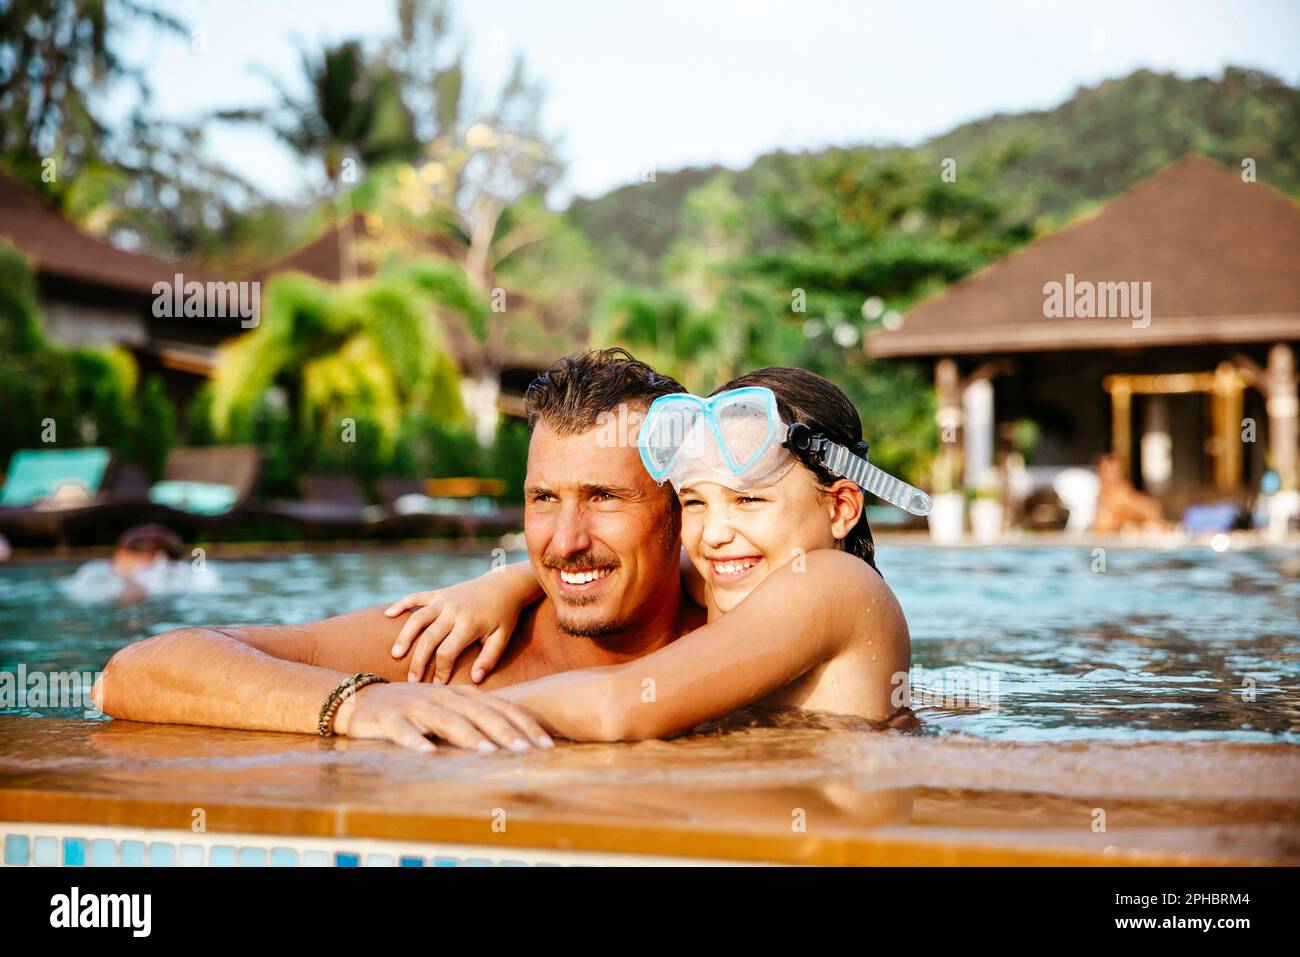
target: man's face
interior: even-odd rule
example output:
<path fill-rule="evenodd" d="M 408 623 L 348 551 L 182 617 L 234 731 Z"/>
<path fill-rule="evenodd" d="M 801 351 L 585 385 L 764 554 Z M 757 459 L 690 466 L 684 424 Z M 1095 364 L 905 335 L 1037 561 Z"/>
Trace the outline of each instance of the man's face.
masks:
<path fill-rule="evenodd" d="M 634 441 L 640 418 L 630 425 L 631 441 L 611 442 L 600 427 L 577 435 L 558 435 L 544 420 L 537 422 L 530 441 L 525 489 L 525 536 L 531 562 L 542 586 L 554 604 L 560 627 L 571 634 L 593 637 L 612 635 L 633 628 L 654 613 L 679 575 L 679 518 L 671 488 L 655 485 L 643 467 Z"/>

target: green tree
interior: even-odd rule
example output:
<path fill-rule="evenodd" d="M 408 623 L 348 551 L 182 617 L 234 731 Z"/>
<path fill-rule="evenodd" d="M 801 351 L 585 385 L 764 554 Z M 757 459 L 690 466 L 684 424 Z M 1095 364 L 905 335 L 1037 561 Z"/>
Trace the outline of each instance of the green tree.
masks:
<path fill-rule="evenodd" d="M 303 157 L 315 160 L 324 174 L 328 192 L 333 193 L 342 183 L 346 160 L 371 165 L 412 158 L 420 148 L 413 129 L 413 119 L 401 99 L 397 77 L 380 62 L 369 60 L 357 41 L 347 41 L 316 52 L 301 52 L 301 70 L 309 95 L 297 96 L 273 79 L 279 97 L 273 106 L 219 112 L 218 119 L 263 124 Z"/>
<path fill-rule="evenodd" d="M 455 272 L 433 268 L 422 272 L 413 269 L 339 287 L 322 284 L 298 273 L 279 276 L 268 286 L 258 328 L 223 347 L 212 384 L 211 415 L 215 434 L 229 440 L 273 439 L 299 449 L 292 457 L 298 467 L 311 465 L 314 459 L 326 464 L 360 466 L 390 460 L 407 416 L 425 416 L 445 422 L 463 421 L 457 371 L 435 315 L 441 300 L 455 300 L 449 289 L 471 302 Z"/>
<path fill-rule="evenodd" d="M 204 156 L 204 122 L 159 121 L 150 116 L 151 90 L 140 65 L 123 56 L 123 39 L 130 32 L 149 30 L 157 42 L 194 42 L 187 25 L 154 3 L 137 0 L 6 0 L 0 3 L 0 163 L 92 232 L 143 247 L 186 254 L 212 247 L 214 235 L 239 214 L 235 210 L 259 198 L 256 188 Z M 126 118 L 110 123 L 104 115 L 108 102 Z"/>
<path fill-rule="evenodd" d="M 35 281 L 29 264 L 17 250 L 0 239 L 0 410 L 0 463 L 5 463 L 15 450 L 46 446 L 46 424 L 53 423 L 56 447 L 106 446 L 124 460 L 139 465 L 155 476 L 160 470 L 174 439 L 174 412 L 158 380 L 151 379 L 139 387 L 135 362 L 125 350 L 114 348 L 64 348 L 47 339 L 37 305 Z"/>

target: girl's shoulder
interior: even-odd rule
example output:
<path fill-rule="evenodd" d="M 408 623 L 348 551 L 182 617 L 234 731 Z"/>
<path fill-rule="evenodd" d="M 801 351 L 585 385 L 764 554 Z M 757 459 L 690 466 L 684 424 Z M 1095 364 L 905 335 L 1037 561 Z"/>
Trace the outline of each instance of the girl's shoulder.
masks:
<path fill-rule="evenodd" d="M 863 622 L 879 627 L 883 618 L 902 621 L 902 610 L 897 598 L 878 570 L 856 555 L 836 549 L 820 549 L 807 553 L 804 578 L 800 589 L 802 597 L 810 602 L 836 602 Z"/>
<path fill-rule="evenodd" d="M 802 571 L 810 576 L 810 581 L 824 582 L 832 587 L 851 586 L 864 589 L 871 593 L 890 592 L 880 573 L 860 557 L 838 549 L 827 548 L 796 554 L 789 566 L 794 574 Z"/>

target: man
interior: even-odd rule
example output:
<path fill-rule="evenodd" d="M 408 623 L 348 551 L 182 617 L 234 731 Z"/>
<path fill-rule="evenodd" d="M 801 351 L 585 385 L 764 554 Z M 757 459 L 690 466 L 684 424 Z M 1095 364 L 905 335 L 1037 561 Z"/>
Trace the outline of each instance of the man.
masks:
<path fill-rule="evenodd" d="M 175 532 L 157 523 L 131 527 L 120 537 L 110 558 L 83 563 L 60 587 L 67 595 L 80 602 L 97 602 L 114 601 L 122 607 L 148 598 L 183 592 L 211 591 L 220 587 L 220 578 L 210 566 L 193 567 L 180 561 L 183 551 L 181 539 Z"/>
<path fill-rule="evenodd" d="M 500 665 L 476 688 L 469 680 L 470 653 L 458 660 L 449 686 L 405 682 L 406 664 L 390 654 L 402 622 L 377 607 L 299 626 L 182 628 L 128 646 L 113 656 L 95 687 L 95 703 L 111 716 L 134 720 L 314 734 L 324 702 L 350 675 L 364 671 L 392 679 L 390 684 L 369 684 L 345 700 L 334 717 L 333 731 L 353 737 L 382 738 L 425 752 L 434 748 L 427 735 L 481 750 L 551 745 L 548 735 L 526 710 L 487 693 L 492 689 L 572 669 L 620 663 L 656 651 L 704 622 L 705 612 L 682 594 L 679 569 L 680 510 L 671 486 L 658 486 L 643 468 L 634 441 L 640 415 L 659 396 L 686 390 L 619 349 L 567 356 L 535 381 L 525 397 L 531 431 L 526 482 L 525 535 L 530 560 L 546 596 L 522 615 Z M 609 442 L 610 416 L 628 425 L 625 441 Z"/>
<path fill-rule="evenodd" d="M 159 563 L 166 563 L 166 568 L 181 558 L 183 544 L 176 532 L 157 524 L 147 524 L 130 528 L 120 536 L 110 560 L 110 570 L 123 585 L 117 602 L 124 604 L 139 601 L 148 596 L 145 582 Z"/>

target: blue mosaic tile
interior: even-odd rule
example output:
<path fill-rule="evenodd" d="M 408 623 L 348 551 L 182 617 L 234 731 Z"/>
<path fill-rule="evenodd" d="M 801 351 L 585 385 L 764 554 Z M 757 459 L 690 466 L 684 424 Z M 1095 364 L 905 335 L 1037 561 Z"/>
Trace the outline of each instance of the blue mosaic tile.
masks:
<path fill-rule="evenodd" d="M 506 860 L 500 862 L 498 866 L 507 867 L 525 867 L 529 866 L 527 862 L 516 860 Z"/>
<path fill-rule="evenodd" d="M 435 857 L 433 860 L 433 866 L 438 867 L 455 867 L 460 866 L 460 862 L 456 858 L 444 857 Z"/>
<path fill-rule="evenodd" d="M 33 862 L 35 866 L 49 867 L 58 866 L 58 839 L 51 836 L 39 836 L 34 839 L 33 848 Z"/>
<path fill-rule="evenodd" d="M 176 867 L 176 851 L 174 845 L 161 842 L 152 842 L 149 847 L 149 864 L 153 867 Z"/>
<path fill-rule="evenodd" d="M 96 867 L 112 867 L 116 865 L 116 849 L 115 842 L 110 839 L 96 839 L 91 841 L 91 856 L 90 865 Z"/>
<path fill-rule="evenodd" d="M 209 855 L 209 866 L 218 867 L 232 867 L 236 865 L 235 850 L 233 846 L 226 845 L 212 846 Z"/>
<path fill-rule="evenodd" d="M 340 867 L 355 867 L 359 866 L 359 855 L 351 853 L 337 852 L 335 855 L 335 866 Z"/>
<path fill-rule="evenodd" d="M 200 845 L 181 845 L 180 850 L 180 866 L 185 867 L 202 867 L 204 864 L 204 849 Z"/>
<path fill-rule="evenodd" d="M 392 855 L 380 853 L 375 853 L 367 855 L 365 862 L 365 867 L 391 867 L 395 866 L 395 861 Z"/>
<path fill-rule="evenodd" d="M 142 841 L 132 840 L 123 840 L 119 844 L 121 866 L 128 867 L 143 867 L 145 863 L 145 845 Z"/>
<path fill-rule="evenodd" d="M 12 866 L 20 866 L 29 864 L 30 846 L 30 840 L 27 836 L 10 834 L 5 836 L 4 849 L 4 864 Z"/>
<path fill-rule="evenodd" d="M 299 863 L 299 859 L 298 852 L 294 849 L 282 847 L 272 848 L 270 855 L 270 866 L 275 867 L 296 867 Z"/>
<path fill-rule="evenodd" d="M 238 863 L 240 867 L 263 867 L 267 866 L 267 852 L 265 848 L 243 847 L 238 850 Z"/>
<path fill-rule="evenodd" d="M 332 861 L 328 853 L 320 850 L 308 850 L 303 852 L 303 866 L 308 867 L 327 867 L 332 866 Z"/>
<path fill-rule="evenodd" d="M 424 859 L 420 857 L 408 856 L 402 856 L 400 859 L 400 867 L 421 867 L 425 866 Z"/>
<path fill-rule="evenodd" d="M 63 862 L 64 866 L 82 867 L 86 866 L 86 856 L 87 842 L 80 838 L 65 838 L 63 842 L 64 857 Z"/>
<path fill-rule="evenodd" d="M 490 860 L 482 858 L 471 858 L 465 860 L 462 866 L 477 867 L 489 867 L 494 866 L 494 862 Z"/>

